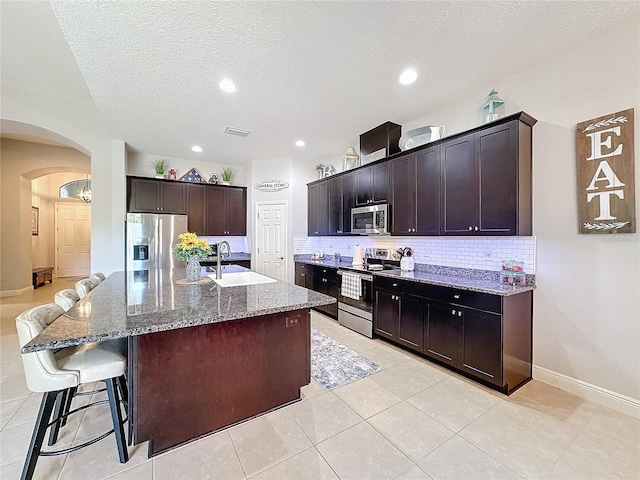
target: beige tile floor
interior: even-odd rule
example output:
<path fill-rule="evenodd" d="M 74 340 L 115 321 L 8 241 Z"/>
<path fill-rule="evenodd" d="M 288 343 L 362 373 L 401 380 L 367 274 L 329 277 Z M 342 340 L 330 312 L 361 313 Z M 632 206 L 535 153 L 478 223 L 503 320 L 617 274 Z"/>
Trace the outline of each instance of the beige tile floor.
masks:
<path fill-rule="evenodd" d="M 130 447 L 130 462 L 120 465 L 112 436 L 70 455 L 39 459 L 35 479 L 130 479 L 134 480 L 195 479 L 439 479 L 640 479 L 640 421 L 534 380 L 509 397 L 505 397 L 378 340 L 371 340 L 338 326 L 335 320 L 313 313 L 312 326 L 385 367 L 381 372 L 328 392 L 315 381 L 303 389 L 304 400 L 148 460 L 145 445 Z M 50 302 L 57 291 L 74 283 L 60 279 L 22 296 L 1 299 L 0 350 L 0 480 L 18 479 L 41 396 L 29 392 L 25 385 L 14 323 L 16 314 L 34 305 Z M 63 430 L 59 442 L 65 446 L 108 428 L 110 419 L 106 404 L 76 416 Z"/>

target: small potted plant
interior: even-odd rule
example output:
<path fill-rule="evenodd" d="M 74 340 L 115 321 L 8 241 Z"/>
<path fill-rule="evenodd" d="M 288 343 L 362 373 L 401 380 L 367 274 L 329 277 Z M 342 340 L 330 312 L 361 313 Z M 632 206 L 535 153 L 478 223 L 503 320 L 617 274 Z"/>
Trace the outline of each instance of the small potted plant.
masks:
<path fill-rule="evenodd" d="M 158 159 L 153 163 L 153 167 L 155 171 L 155 177 L 158 178 L 164 178 L 165 176 L 165 171 L 167 167 L 167 161 L 164 159 Z"/>
<path fill-rule="evenodd" d="M 231 180 L 233 173 L 234 173 L 232 168 L 228 167 L 225 168 L 221 170 L 221 184 L 224 185 L 230 185 Z"/>

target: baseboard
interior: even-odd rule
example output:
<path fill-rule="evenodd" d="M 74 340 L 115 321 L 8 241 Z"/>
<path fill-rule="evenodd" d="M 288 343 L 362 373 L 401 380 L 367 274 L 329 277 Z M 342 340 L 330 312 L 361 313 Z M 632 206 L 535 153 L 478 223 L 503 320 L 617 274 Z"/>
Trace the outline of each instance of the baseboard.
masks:
<path fill-rule="evenodd" d="M 605 406 L 636 418 L 640 419 L 640 400 L 620 394 L 557 372 L 533 365 L 533 378 L 537 380 L 554 386 L 585 399 Z"/>
<path fill-rule="evenodd" d="M 0 291 L 0 298 L 17 296 L 33 291 L 33 286 L 31 285 L 18 290 L 10 290 Z"/>

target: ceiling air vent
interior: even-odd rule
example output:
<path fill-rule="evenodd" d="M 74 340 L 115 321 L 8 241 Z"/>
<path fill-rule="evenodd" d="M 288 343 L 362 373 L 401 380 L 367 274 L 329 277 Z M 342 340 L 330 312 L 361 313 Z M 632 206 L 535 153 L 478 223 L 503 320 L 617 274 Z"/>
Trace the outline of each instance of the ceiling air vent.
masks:
<path fill-rule="evenodd" d="M 246 137 L 249 135 L 250 131 L 238 128 L 228 126 L 228 127 L 225 128 L 224 133 L 226 134 L 239 136 Z"/>

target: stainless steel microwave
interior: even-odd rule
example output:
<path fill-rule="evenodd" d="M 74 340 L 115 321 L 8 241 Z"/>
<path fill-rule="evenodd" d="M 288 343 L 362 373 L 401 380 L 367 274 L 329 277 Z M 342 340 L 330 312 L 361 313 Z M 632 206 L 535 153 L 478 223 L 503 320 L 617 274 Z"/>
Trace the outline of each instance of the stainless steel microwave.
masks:
<path fill-rule="evenodd" d="M 388 204 L 382 204 L 353 208 L 351 211 L 351 233 L 365 235 L 384 235 L 390 233 L 390 209 Z"/>

